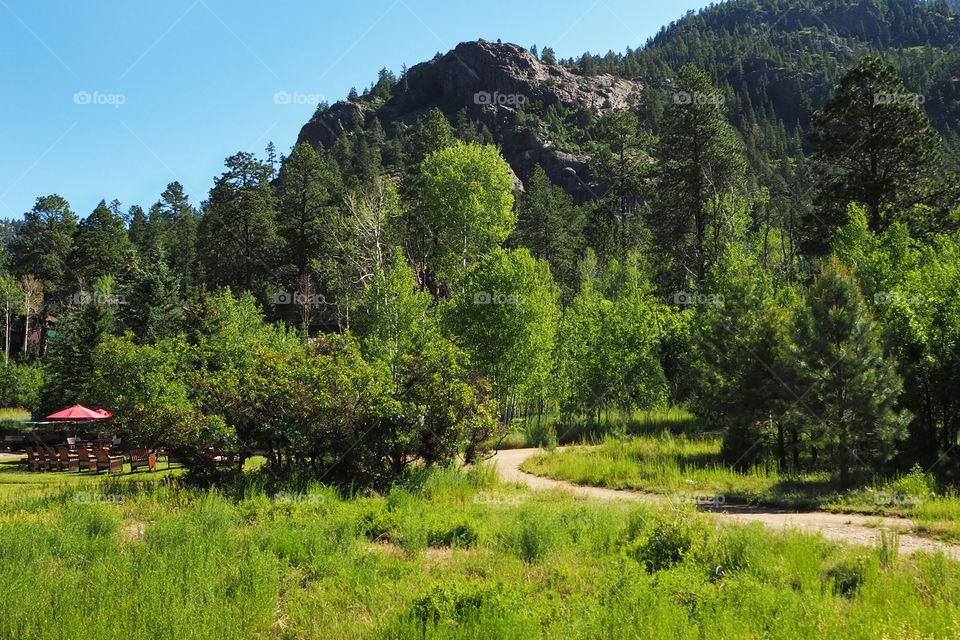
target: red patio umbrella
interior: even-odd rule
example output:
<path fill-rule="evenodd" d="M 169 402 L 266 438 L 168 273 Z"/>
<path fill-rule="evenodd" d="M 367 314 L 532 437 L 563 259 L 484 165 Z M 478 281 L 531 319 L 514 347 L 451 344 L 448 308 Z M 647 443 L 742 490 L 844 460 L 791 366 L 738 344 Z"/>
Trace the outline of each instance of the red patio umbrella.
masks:
<path fill-rule="evenodd" d="M 55 419 L 102 419 L 111 417 L 111 414 L 102 409 L 96 411 L 78 404 L 48 416 L 46 418 Z"/>

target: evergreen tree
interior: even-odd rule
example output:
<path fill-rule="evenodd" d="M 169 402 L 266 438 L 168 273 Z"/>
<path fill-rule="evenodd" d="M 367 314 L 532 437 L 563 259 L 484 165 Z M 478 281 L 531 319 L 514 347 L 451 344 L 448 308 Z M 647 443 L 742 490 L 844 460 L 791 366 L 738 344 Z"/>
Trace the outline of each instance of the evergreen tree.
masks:
<path fill-rule="evenodd" d="M 658 243 L 673 261 L 673 272 L 670 278 L 674 284 L 681 284 L 689 278 L 698 283 L 704 282 L 707 269 L 718 257 L 711 254 L 708 242 L 708 230 L 719 223 L 716 218 L 721 211 L 719 203 L 723 195 L 735 192 L 741 187 L 745 166 L 742 144 L 726 120 L 722 109 L 723 97 L 710 83 L 708 75 L 689 63 L 681 69 L 676 79 L 674 100 L 665 113 L 661 136 L 656 147 L 659 183 L 656 202 L 651 212 L 650 226 Z"/>
<path fill-rule="evenodd" d="M 232 286 L 259 293 L 263 301 L 269 297 L 273 262 L 277 251 L 276 219 L 273 190 L 270 181 L 274 170 L 247 152 L 241 152 L 226 159 L 228 170 L 216 179 L 204 214 L 200 221 L 199 240 L 201 248 L 201 262 L 204 266 L 207 284 L 213 287 Z"/>
<path fill-rule="evenodd" d="M 604 145 L 593 161 L 594 171 L 607 186 L 607 191 L 594 211 L 600 218 L 599 222 L 614 238 L 614 246 L 603 246 L 604 251 L 623 258 L 630 247 L 636 234 L 633 228 L 637 211 L 640 186 L 647 174 L 651 163 L 643 148 L 648 138 L 639 133 L 637 116 L 630 111 L 618 110 L 605 113 L 595 123 L 598 138 Z M 611 224 L 605 225 L 607 216 Z M 597 250 L 602 250 L 600 245 L 596 245 Z"/>
<path fill-rule="evenodd" d="M 147 213 L 138 205 L 134 205 L 130 207 L 127 215 L 128 223 L 128 236 L 135 250 L 141 255 L 149 255 L 155 247 L 152 238 Z"/>
<path fill-rule="evenodd" d="M 919 96 L 907 91 L 895 67 L 874 56 L 866 56 L 845 74 L 836 88 L 835 95 L 813 118 L 815 130 L 812 136 L 820 181 L 816 213 L 807 220 L 806 245 L 813 251 L 824 250 L 836 227 L 845 223 L 846 206 L 853 201 L 867 206 L 870 229 L 880 233 L 917 203 L 934 205 L 936 190 L 932 178 L 941 164 L 940 137 L 919 105 Z"/>
<path fill-rule="evenodd" d="M 519 246 L 527 247 L 535 258 L 545 260 L 549 263 L 552 274 L 566 296 L 571 296 L 577 287 L 578 266 L 581 257 L 583 228 L 586 222 L 583 212 L 561 188 L 552 184 L 542 167 L 538 164 L 534 169 L 519 200 L 517 225 L 513 235 L 513 243 Z"/>
<path fill-rule="evenodd" d="M 69 311 L 58 318 L 56 336 L 51 339 L 49 351 L 46 361 L 46 370 L 40 408 L 43 413 L 82 402 L 89 382 L 93 376 L 92 353 L 102 338 L 115 330 L 116 326 L 115 306 L 108 303 L 111 298 L 112 278 L 100 278 L 93 287 L 95 294 L 90 302 Z"/>
<path fill-rule="evenodd" d="M 798 314 L 795 343 L 802 374 L 800 389 L 810 391 L 798 398 L 805 409 L 813 437 L 826 440 L 835 452 L 842 487 L 850 486 L 850 467 L 856 463 L 888 459 L 897 441 L 904 437 L 909 415 L 897 412 L 895 407 L 902 390 L 902 380 L 895 370 L 895 363 L 885 358 L 880 333 L 850 272 L 835 257 L 825 265 L 807 292 L 805 308 Z"/>
<path fill-rule="evenodd" d="M 24 223 L 10 249 L 14 273 L 21 276 L 32 275 L 41 284 L 44 301 L 43 316 L 68 302 L 76 276 L 70 269 L 74 246 L 74 238 L 77 227 L 77 218 L 65 199 L 55 194 L 38 198 L 32 210 L 26 213 Z"/>
<path fill-rule="evenodd" d="M 449 122 L 443 113 L 438 108 L 434 108 L 414 126 L 412 136 L 410 149 L 408 155 L 408 161 L 411 166 L 417 166 L 431 153 L 454 145 L 456 141 Z"/>
<path fill-rule="evenodd" d="M 132 260 L 118 280 L 117 293 L 123 304 L 119 308 L 119 323 L 124 330 L 132 332 L 139 344 L 152 344 L 177 334 L 182 325 L 183 303 L 180 293 L 182 289 L 178 275 L 170 269 L 159 251 L 146 258 L 138 256 Z"/>
<path fill-rule="evenodd" d="M 392 87 L 396 84 L 397 80 L 393 73 L 383 67 L 379 72 L 377 81 L 371 90 L 372 96 L 380 99 L 387 100 L 391 98 Z"/>
<path fill-rule="evenodd" d="M 180 183 L 176 181 L 167 185 L 158 202 L 151 208 L 150 219 L 151 234 L 156 247 L 165 258 L 170 268 L 180 281 L 181 295 L 187 296 L 198 285 L 196 272 L 199 213 L 191 204 Z M 151 255 L 152 251 L 144 255 Z"/>
<path fill-rule="evenodd" d="M 88 284 L 92 284 L 99 276 L 118 274 L 125 262 L 130 251 L 133 247 L 129 240 L 124 220 L 119 214 L 112 211 L 102 199 L 92 213 L 79 223 L 74 242 L 75 247 L 71 260 L 74 273 Z"/>
<path fill-rule="evenodd" d="M 277 188 L 279 207 L 279 232 L 285 242 L 284 263 L 292 266 L 296 277 L 306 276 L 311 261 L 317 259 L 322 252 L 331 252 L 332 232 L 330 228 L 332 198 L 331 191 L 333 176 L 323 156 L 317 153 L 309 143 L 303 142 L 297 144 L 281 168 Z"/>

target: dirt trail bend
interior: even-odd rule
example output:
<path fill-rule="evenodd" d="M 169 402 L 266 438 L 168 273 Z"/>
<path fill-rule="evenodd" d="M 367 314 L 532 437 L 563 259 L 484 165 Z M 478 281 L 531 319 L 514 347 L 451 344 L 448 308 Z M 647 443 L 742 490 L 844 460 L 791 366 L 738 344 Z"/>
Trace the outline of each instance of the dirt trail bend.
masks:
<path fill-rule="evenodd" d="M 770 528 L 779 530 L 796 528 L 808 532 L 820 532 L 825 538 L 858 544 L 875 545 L 882 528 L 905 532 L 916 526 L 916 522 L 905 518 L 870 516 L 819 511 L 805 512 L 792 512 L 775 508 L 729 505 L 725 511 L 714 514 L 719 520 L 741 522 L 758 521 Z M 530 456 L 544 451 L 541 449 L 528 448 L 498 451 L 493 458 L 501 481 L 522 483 L 535 490 L 562 489 L 579 496 L 604 500 L 620 499 L 655 503 L 667 503 L 670 499 L 665 495 L 628 490 L 620 490 L 576 484 L 571 482 L 538 476 L 523 471 L 518 467 Z M 908 533 L 900 533 L 900 553 L 909 555 L 918 550 L 942 550 L 950 557 L 960 560 L 960 546 L 939 542 Z"/>

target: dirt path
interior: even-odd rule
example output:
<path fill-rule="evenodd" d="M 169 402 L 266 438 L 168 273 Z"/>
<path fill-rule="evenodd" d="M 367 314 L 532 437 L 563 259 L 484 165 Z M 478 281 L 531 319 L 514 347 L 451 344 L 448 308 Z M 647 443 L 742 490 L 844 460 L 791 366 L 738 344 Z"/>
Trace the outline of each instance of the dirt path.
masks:
<path fill-rule="evenodd" d="M 900 553 L 911 554 L 917 550 L 942 550 L 951 557 L 960 559 L 960 546 L 939 542 L 908 533 L 916 524 L 913 520 L 902 518 L 843 514 L 820 511 L 806 512 L 793 512 L 771 508 L 728 505 L 723 512 L 714 515 L 722 520 L 743 522 L 758 521 L 773 529 L 798 529 L 809 532 L 820 532 L 826 538 L 850 543 L 871 545 L 876 544 L 881 529 L 900 530 Z M 544 450 L 529 448 L 499 451 L 492 459 L 496 462 L 499 477 L 505 482 L 519 482 L 535 490 L 560 489 L 569 491 L 576 495 L 603 500 L 622 499 L 655 503 L 667 503 L 670 499 L 666 495 L 627 490 L 619 490 L 584 485 L 533 475 L 523 471 L 519 467 L 526 458 Z"/>

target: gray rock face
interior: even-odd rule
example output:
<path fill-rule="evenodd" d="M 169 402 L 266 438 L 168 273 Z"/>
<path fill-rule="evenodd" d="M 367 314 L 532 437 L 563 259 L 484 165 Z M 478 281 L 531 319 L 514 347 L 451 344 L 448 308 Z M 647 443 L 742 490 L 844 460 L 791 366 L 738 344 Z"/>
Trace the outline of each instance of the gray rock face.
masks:
<path fill-rule="evenodd" d="M 591 199 L 597 187 L 587 167 L 588 158 L 555 151 L 542 133 L 522 125 L 515 109 L 521 101 L 540 101 L 545 107 L 557 102 L 571 109 L 586 107 L 601 111 L 626 108 L 640 99 L 643 87 L 639 82 L 620 79 L 607 74 L 587 77 L 574 74 L 560 66 L 545 64 L 521 46 L 480 41 L 460 43 L 454 50 L 429 62 L 413 66 L 395 89 L 391 100 L 372 105 L 359 103 L 339 102 L 314 117 L 302 128 L 298 140 L 329 147 L 358 114 L 366 122 L 375 115 L 389 129 L 392 122 L 412 123 L 434 107 L 438 107 L 450 117 L 464 107 L 471 117 L 484 123 L 501 146 L 504 156 L 519 179 L 526 179 L 536 164 L 541 164 L 554 183 L 561 186 L 579 201 Z"/>

